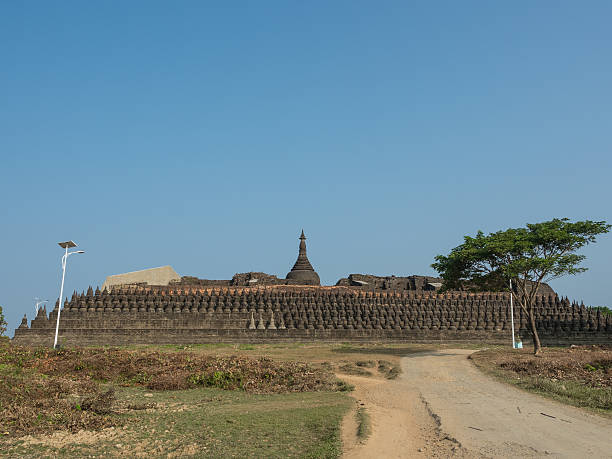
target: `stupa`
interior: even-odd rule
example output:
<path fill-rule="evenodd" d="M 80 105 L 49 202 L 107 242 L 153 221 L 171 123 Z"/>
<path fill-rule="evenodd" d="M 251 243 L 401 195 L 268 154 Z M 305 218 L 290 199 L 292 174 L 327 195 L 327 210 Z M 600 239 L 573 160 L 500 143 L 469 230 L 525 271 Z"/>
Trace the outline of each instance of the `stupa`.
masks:
<path fill-rule="evenodd" d="M 296 281 L 304 285 L 320 285 L 320 280 L 319 276 L 313 268 L 307 256 L 304 231 L 302 230 L 300 238 L 299 251 L 298 258 L 290 272 L 287 274 L 286 279 Z"/>

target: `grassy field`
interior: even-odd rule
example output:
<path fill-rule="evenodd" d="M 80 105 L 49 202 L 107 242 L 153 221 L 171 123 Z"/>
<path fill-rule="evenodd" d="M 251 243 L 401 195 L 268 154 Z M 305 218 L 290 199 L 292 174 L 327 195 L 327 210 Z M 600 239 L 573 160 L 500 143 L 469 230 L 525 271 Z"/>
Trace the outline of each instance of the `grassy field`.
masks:
<path fill-rule="evenodd" d="M 125 388 L 118 391 L 115 417 L 120 425 L 93 432 L 79 432 L 72 434 L 61 431 L 46 437 L 23 437 L 4 443 L 1 455 L 12 457 L 202 457 L 296 457 L 331 458 L 339 456 L 341 450 L 339 426 L 342 417 L 352 404 L 352 399 L 341 392 L 316 392 L 262 395 L 207 388 L 177 391 L 149 392 L 140 388 Z M 144 409 L 126 409 L 140 404 Z"/>
<path fill-rule="evenodd" d="M 89 348 L 60 350 L 24 348 L 5 345 L 0 348 L 0 407 L 4 415 L 0 420 L 0 457 L 311 457 L 332 458 L 341 455 L 340 426 L 343 416 L 356 405 L 347 392 L 350 388 L 333 374 L 357 374 L 392 379 L 399 375 L 399 356 L 427 349 L 423 346 L 367 344 L 284 343 L 255 345 L 235 344 L 219 344 L 184 346 L 147 346 L 123 348 Z M 361 439 L 369 433 L 368 414 L 363 411 L 358 413 Z"/>
<path fill-rule="evenodd" d="M 540 356 L 534 356 L 530 350 L 492 349 L 477 352 L 470 357 L 477 367 L 486 373 L 502 381 L 570 405 L 586 408 L 601 414 L 612 417 L 612 349 L 598 346 L 581 346 L 572 348 L 544 348 Z"/>

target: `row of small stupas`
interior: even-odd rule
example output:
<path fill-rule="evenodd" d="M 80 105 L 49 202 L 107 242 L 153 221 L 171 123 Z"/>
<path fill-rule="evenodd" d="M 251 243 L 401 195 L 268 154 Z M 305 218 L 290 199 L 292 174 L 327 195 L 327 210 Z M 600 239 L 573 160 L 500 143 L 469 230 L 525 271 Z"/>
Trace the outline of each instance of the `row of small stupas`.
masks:
<path fill-rule="evenodd" d="M 61 317 L 60 335 L 66 344 L 113 344 L 192 343 L 225 340 L 246 341 L 272 339 L 308 339 L 369 340 L 373 339 L 426 340 L 506 340 L 511 328 L 509 294 L 452 292 L 441 294 L 434 292 L 378 292 L 339 287 L 272 286 L 258 288 L 240 287 L 186 288 L 130 286 L 101 291 L 89 288 L 87 293 L 73 295 L 72 299 L 65 303 Z M 610 343 L 612 339 L 612 318 L 595 309 L 551 295 L 537 297 L 536 321 L 544 342 L 567 343 Z M 46 308 L 41 308 L 29 327 L 25 317 L 15 334 L 15 342 L 27 344 L 44 344 L 52 339 L 58 312 L 57 306 L 47 315 Z M 520 308 L 514 308 L 516 332 L 522 337 L 528 334 L 527 320 Z"/>

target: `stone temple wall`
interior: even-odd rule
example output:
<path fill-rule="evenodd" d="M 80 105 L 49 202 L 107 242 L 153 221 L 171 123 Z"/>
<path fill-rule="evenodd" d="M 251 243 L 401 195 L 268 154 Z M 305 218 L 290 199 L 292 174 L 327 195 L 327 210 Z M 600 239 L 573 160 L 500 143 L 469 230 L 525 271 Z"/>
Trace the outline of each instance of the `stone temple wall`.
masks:
<path fill-rule="evenodd" d="M 343 286 L 358 287 L 364 290 L 380 290 L 411 291 L 433 291 L 438 290 L 444 280 L 440 278 L 414 275 L 405 277 L 391 276 L 377 276 L 366 274 L 351 274 L 346 278 L 342 278 L 337 281 L 336 286 Z"/>
<path fill-rule="evenodd" d="M 248 342 L 282 340 L 397 341 L 447 341 L 482 340 L 507 343 L 510 339 L 510 307 L 508 294 L 451 292 L 443 294 L 432 292 L 372 292 L 340 287 L 300 287 L 284 286 L 261 288 L 175 288 L 132 287 L 101 292 L 90 288 L 86 294 L 75 295 L 65 303 L 61 316 L 59 342 L 64 345 L 101 345 L 199 343 L 223 341 Z M 537 297 L 537 323 L 543 344 L 612 343 L 612 318 L 554 295 Z M 43 307 L 29 326 L 26 317 L 15 333 L 14 342 L 19 344 L 52 345 L 58 305 L 48 315 Z M 526 318 L 519 307 L 514 305 L 515 328 L 524 341 L 529 337 Z"/>

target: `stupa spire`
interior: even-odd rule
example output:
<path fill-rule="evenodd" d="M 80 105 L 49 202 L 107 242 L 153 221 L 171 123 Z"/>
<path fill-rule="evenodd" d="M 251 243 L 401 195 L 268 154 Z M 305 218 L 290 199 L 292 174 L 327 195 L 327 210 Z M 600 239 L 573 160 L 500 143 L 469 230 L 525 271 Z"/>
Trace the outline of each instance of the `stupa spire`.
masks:
<path fill-rule="evenodd" d="M 320 280 L 318 275 L 315 271 L 307 257 L 306 238 L 303 229 L 302 229 L 300 237 L 299 250 L 298 257 L 291 271 L 287 274 L 286 279 L 294 280 L 307 285 L 320 285 Z"/>

